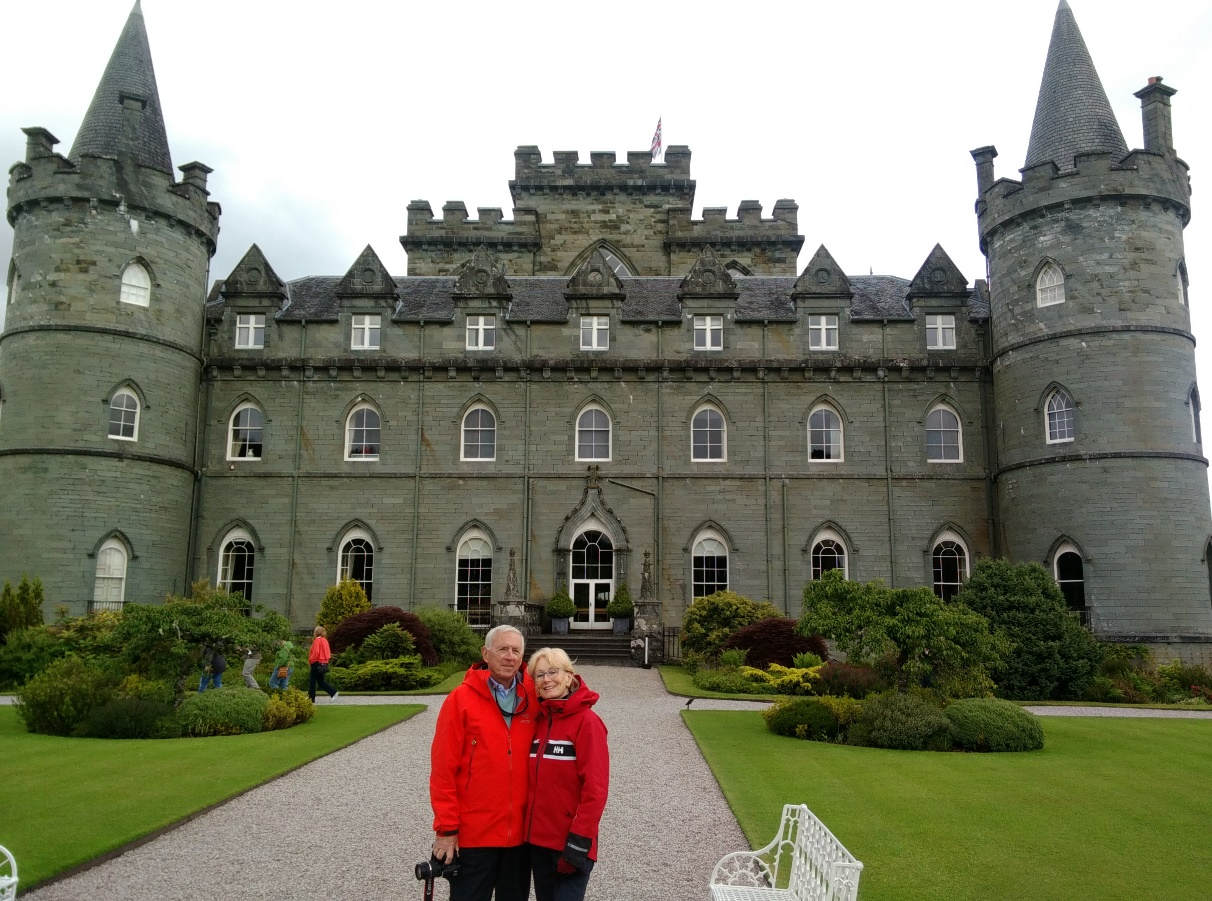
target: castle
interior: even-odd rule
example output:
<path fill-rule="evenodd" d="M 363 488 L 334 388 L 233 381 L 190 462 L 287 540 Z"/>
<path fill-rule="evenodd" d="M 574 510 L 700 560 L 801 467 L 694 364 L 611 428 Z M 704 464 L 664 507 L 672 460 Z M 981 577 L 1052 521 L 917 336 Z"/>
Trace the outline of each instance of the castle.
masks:
<path fill-rule="evenodd" d="M 623 583 L 642 601 L 642 624 L 676 623 L 692 598 L 725 587 L 798 614 L 802 585 L 826 571 L 955 594 L 979 556 L 1039 561 L 1052 570 L 1070 606 L 1099 636 L 1159 644 L 1195 660 L 1212 655 L 1212 529 L 1182 242 L 1191 199 L 1187 168 L 1172 148 L 1170 87 L 1154 78 L 1140 92 L 1145 148 L 1129 151 L 1069 7 L 1059 4 L 1021 180 L 995 177 L 993 146 L 975 149 L 978 233 L 989 275 L 972 283 L 937 245 L 911 277 L 846 275 L 823 245 L 801 269 L 796 203 L 741 203 L 735 220 L 710 207 L 694 220 L 689 149 L 673 145 L 664 156 L 560 153 L 544 164 L 538 147 L 517 148 L 511 212 L 414 202 L 407 209 L 408 275 L 391 274 L 369 245 L 344 274 L 283 282 L 255 244 L 229 275 L 208 285 L 221 211 L 207 192 L 208 166 L 192 161 L 175 178 L 142 15 L 136 3 L 67 157 L 44 128 L 27 128 L 27 157 L 10 170 L 7 217 L 15 233 L 0 363 L 0 477 L 7 514 L 0 521 L 0 575 L 41 574 L 49 602 L 84 609 L 159 598 L 204 577 L 310 625 L 325 588 L 344 576 L 360 580 L 376 604 L 450 603 L 477 625 L 521 617 L 565 586 L 578 605 L 574 628 L 609 626 L 604 606 Z"/>

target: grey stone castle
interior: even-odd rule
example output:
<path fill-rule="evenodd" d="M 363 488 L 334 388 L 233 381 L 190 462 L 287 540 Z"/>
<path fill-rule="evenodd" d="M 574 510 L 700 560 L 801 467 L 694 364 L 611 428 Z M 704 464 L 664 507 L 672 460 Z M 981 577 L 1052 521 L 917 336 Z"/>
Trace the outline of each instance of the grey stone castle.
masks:
<path fill-rule="evenodd" d="M 1058 9 L 1022 178 L 996 178 L 993 147 L 975 149 L 978 233 L 989 277 L 971 282 L 938 246 L 911 277 L 847 275 L 823 246 L 800 271 L 796 204 L 741 202 L 736 220 L 713 208 L 694 219 L 689 149 L 674 145 L 657 164 L 648 153 L 561 154 L 544 164 L 536 147 L 517 148 L 512 211 L 408 205 L 408 275 L 390 274 L 369 246 L 344 274 L 283 282 L 255 244 L 227 277 L 207 285 L 221 217 L 200 162 L 174 173 L 141 10 L 133 10 L 67 157 L 45 129 L 29 127 L 26 159 L 11 167 L 7 211 L 15 235 L 0 356 L 0 577 L 41 574 L 49 601 L 76 608 L 158 599 L 204 577 L 310 625 L 325 589 L 343 575 L 360 580 L 376 604 L 449 603 L 479 625 L 531 610 L 564 585 L 579 605 L 575 628 L 605 625 L 605 603 L 623 583 L 645 604 L 644 620 L 676 623 L 693 597 L 727 587 L 798 614 L 802 585 L 828 570 L 953 594 L 981 555 L 1039 561 L 1051 569 L 1074 610 L 1101 636 L 1155 642 L 1204 660 L 1212 646 L 1212 531 L 1182 239 L 1190 215 L 1188 170 L 1171 145 L 1171 88 L 1154 78 L 1140 92 L 1146 147 L 1129 151 L 1067 3 Z"/>

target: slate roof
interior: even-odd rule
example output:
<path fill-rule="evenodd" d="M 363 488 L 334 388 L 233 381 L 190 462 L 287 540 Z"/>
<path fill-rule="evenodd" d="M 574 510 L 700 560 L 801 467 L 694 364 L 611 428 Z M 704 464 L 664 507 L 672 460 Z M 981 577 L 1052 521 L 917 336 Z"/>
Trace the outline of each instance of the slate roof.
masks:
<path fill-rule="evenodd" d="M 404 322 L 450 322 L 455 318 L 454 276 L 422 277 L 395 277 L 398 299 L 391 319 Z M 913 321 L 915 317 L 907 299 L 911 280 L 893 276 L 850 276 L 849 281 L 854 294 L 850 302 L 850 321 Z M 564 295 L 568 279 L 562 277 L 513 277 L 508 279 L 512 298 L 505 302 L 507 320 L 557 323 L 569 321 L 569 304 Z M 736 321 L 795 321 L 798 317 L 792 294 L 796 277 L 750 276 L 736 279 L 740 295 L 733 301 Z M 677 292 L 682 279 L 672 277 L 622 278 L 621 282 L 626 295 L 621 307 L 621 322 L 679 322 L 683 315 Z M 282 320 L 337 321 L 341 303 L 336 293 L 341 276 L 308 276 L 286 284 L 287 302 L 276 318 Z M 978 284 L 967 300 L 970 320 L 988 319 L 988 300 Z M 216 281 L 207 303 L 207 318 L 221 319 L 224 305 L 224 282 Z"/>
<path fill-rule="evenodd" d="M 1062 0 L 1057 11 L 1036 107 L 1025 165 L 1026 169 L 1052 160 L 1062 172 L 1074 169 L 1074 156 L 1079 153 L 1110 152 L 1117 161 L 1128 154 L 1127 146 L 1073 14 L 1066 1 Z"/>
<path fill-rule="evenodd" d="M 126 94 L 142 98 L 147 102 L 143 112 L 136 157 L 140 163 L 172 175 L 173 169 L 144 20 L 139 0 L 135 4 L 110 58 L 68 157 L 78 163 L 82 155 L 117 156 L 122 132 L 122 109 L 120 96 Z"/>

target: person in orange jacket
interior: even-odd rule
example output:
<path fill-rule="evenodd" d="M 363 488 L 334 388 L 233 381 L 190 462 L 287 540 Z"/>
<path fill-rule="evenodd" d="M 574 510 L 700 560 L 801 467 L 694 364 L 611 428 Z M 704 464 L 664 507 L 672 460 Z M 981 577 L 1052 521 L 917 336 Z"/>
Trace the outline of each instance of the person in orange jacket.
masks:
<path fill-rule="evenodd" d="M 469 669 L 462 684 L 448 695 L 440 710 L 431 751 L 430 795 L 436 836 L 431 853 L 444 863 L 459 860 L 459 874 L 451 880 L 450 901 L 489 901 L 495 895 L 496 901 L 528 901 L 530 886 L 529 860 L 523 836 L 523 821 L 528 792 L 527 756 L 535 733 L 536 694 L 524 668 L 524 638 L 518 629 L 503 624 L 487 632 L 480 662 Z"/>
<path fill-rule="evenodd" d="M 313 640 L 309 654 L 310 671 L 309 676 L 309 695 L 311 702 L 315 702 L 317 687 L 323 688 L 329 695 L 332 700 L 337 700 L 339 693 L 327 680 L 327 674 L 331 657 L 330 645 L 326 637 L 326 631 L 324 627 L 317 625 L 313 631 Z"/>

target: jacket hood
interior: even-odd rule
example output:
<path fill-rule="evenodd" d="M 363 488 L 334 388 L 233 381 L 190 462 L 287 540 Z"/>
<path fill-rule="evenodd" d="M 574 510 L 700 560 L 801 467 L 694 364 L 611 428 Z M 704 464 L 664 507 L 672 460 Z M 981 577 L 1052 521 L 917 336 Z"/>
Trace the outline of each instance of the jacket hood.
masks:
<path fill-rule="evenodd" d="M 568 697 L 560 699 L 540 699 L 541 710 L 550 710 L 556 716 L 567 716 L 582 710 L 592 708 L 600 698 L 599 694 L 588 687 L 582 676 L 574 675 L 574 681 L 572 691 Z"/>

